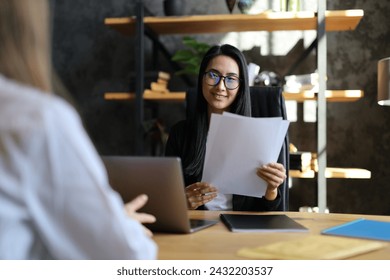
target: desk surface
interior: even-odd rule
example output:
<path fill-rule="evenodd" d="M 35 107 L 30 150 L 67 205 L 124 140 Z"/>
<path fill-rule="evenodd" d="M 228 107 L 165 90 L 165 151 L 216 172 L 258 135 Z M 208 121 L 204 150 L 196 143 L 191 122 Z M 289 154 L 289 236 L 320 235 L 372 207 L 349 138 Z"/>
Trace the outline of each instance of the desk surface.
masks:
<path fill-rule="evenodd" d="M 349 214 L 331 214 L 313 213 L 291 212 L 267 212 L 262 214 L 286 214 L 309 229 L 309 232 L 283 232 L 261 233 L 231 233 L 221 222 L 213 226 L 191 234 L 175 234 L 155 233 L 154 238 L 159 247 L 159 259 L 183 259 L 185 260 L 196 259 L 200 260 L 205 259 L 213 260 L 234 259 L 244 259 L 237 256 L 236 252 L 243 247 L 255 247 L 275 242 L 291 240 L 310 235 L 319 235 L 321 230 L 333 226 L 359 218 L 364 217 L 377 220 L 386 221 L 390 221 L 390 216 L 384 216 L 357 215 Z M 365 254 L 355 256 L 350 259 L 390 259 L 390 243 L 385 248 Z M 202 219 L 212 219 L 219 220 L 220 211 L 199 211 L 193 210 L 189 212 L 191 218 Z"/>

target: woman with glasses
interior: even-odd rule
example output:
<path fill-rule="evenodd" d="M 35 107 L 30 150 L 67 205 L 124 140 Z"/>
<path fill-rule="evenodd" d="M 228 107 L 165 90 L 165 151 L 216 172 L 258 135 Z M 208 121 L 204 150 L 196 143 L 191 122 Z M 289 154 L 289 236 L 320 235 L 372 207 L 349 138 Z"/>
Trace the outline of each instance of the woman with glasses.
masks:
<path fill-rule="evenodd" d="M 257 175 L 268 183 L 265 195 L 260 198 L 237 195 L 231 195 L 218 193 L 218 186 L 214 186 L 206 182 L 201 182 L 206 148 L 206 143 L 211 113 L 221 114 L 225 111 L 245 116 L 251 116 L 251 104 L 246 60 L 242 52 L 233 46 L 226 44 L 211 47 L 205 55 L 201 63 L 198 78 L 198 82 L 195 113 L 188 119 L 179 122 L 171 128 L 170 134 L 167 142 L 165 155 L 180 157 L 182 161 L 184 177 L 186 188 L 187 204 L 189 209 L 227 210 L 250 211 L 268 211 L 277 210 L 281 200 L 281 195 L 278 188 L 286 178 L 286 171 L 283 165 L 279 163 L 270 163 L 257 168 Z"/>

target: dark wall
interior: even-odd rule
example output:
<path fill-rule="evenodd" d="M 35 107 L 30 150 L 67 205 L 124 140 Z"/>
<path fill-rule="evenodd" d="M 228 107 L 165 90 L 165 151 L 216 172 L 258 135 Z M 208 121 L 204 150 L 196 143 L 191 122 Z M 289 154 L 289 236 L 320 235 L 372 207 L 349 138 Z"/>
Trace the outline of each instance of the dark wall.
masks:
<path fill-rule="evenodd" d="M 389 146 L 390 128 L 390 108 L 378 106 L 376 101 L 377 87 L 377 61 L 382 58 L 390 56 L 390 21 L 388 17 L 390 10 L 390 2 L 385 0 L 377 1 L 357 1 L 328 1 L 328 9 L 364 9 L 364 16 L 356 30 L 347 32 L 333 32 L 327 33 L 328 47 L 328 80 L 327 85 L 329 89 L 360 89 L 364 91 L 365 97 L 358 101 L 349 103 L 327 103 L 327 154 L 328 166 L 364 168 L 371 171 L 372 176 L 371 180 L 347 179 L 327 179 L 328 205 L 331 212 L 383 214 L 390 214 L 390 171 Z M 311 201 L 316 198 L 316 181 L 297 180 L 291 192 L 291 201 L 295 207 L 302 205 L 313 205 Z M 290 131 L 292 141 L 297 142 L 304 137 L 304 148 L 315 149 L 316 142 L 311 137 L 317 128 L 313 125 L 307 124 L 292 124 Z"/>
<path fill-rule="evenodd" d="M 328 166 L 364 168 L 372 171 L 372 178 L 368 180 L 346 179 L 328 179 L 328 205 L 331 212 L 379 214 L 390 214 L 390 123 L 390 107 L 379 107 L 376 102 L 377 61 L 381 58 L 390 56 L 390 18 L 390 2 L 386 0 L 374 1 L 352 0 L 346 1 L 328 1 L 328 9 L 363 9 L 366 14 L 355 31 L 328 33 L 328 89 L 363 89 L 365 94 L 364 98 L 358 101 L 349 103 L 327 103 L 327 114 Z M 75 0 L 69 1 L 51 0 L 54 5 L 53 56 L 56 69 L 70 93 L 77 103 L 87 129 L 99 152 L 103 154 L 133 154 L 133 137 L 132 133 L 134 108 L 130 102 L 105 101 L 103 97 L 104 92 L 113 91 L 128 91 L 133 89 L 134 81 L 129 77 L 135 66 L 134 53 L 135 38 L 122 35 L 104 25 L 104 18 L 134 15 L 135 1 L 121 0 Z M 308 179 L 293 180 L 290 205 L 292 211 L 303 205 L 316 206 L 316 181 Z M 316 151 L 316 129 L 315 124 L 291 123 L 289 134 L 291 141 L 301 149 Z M 225 1 L 219 0 L 186 1 L 186 14 L 216 14 L 227 13 Z M 160 116 L 168 127 L 173 123 L 184 117 L 184 104 L 161 104 L 158 108 Z M 160 38 L 171 53 L 182 47 L 181 36 L 164 36 Z M 144 0 L 145 5 L 152 14 L 163 16 L 162 0 Z M 146 56 L 146 69 L 151 68 L 151 42 L 146 40 L 145 50 Z M 172 72 L 172 68 L 164 57 L 160 55 L 158 62 L 161 70 Z M 173 76 L 171 83 L 172 89 L 184 89 L 185 85 L 180 78 Z M 217 43 L 221 35 L 211 35 L 195 36 L 211 43 Z M 146 107 L 146 118 L 152 118 L 152 111 Z M 282 58 L 277 58 L 281 65 L 285 63 Z M 151 139 L 145 139 L 146 143 Z"/>
<path fill-rule="evenodd" d="M 99 152 L 103 154 L 132 154 L 134 150 L 134 138 L 132 134 L 134 115 L 133 103 L 105 101 L 103 97 L 105 92 L 117 92 L 134 90 L 135 84 L 134 70 L 135 66 L 135 38 L 124 36 L 104 25 L 104 19 L 108 17 L 125 17 L 135 15 L 136 1 L 120 0 L 75 0 L 69 1 L 51 0 L 54 12 L 53 45 L 53 58 L 56 70 L 78 105 L 87 129 Z M 198 1 L 186 1 L 185 14 L 214 13 L 226 13 L 227 9 L 224 1 L 216 0 L 202 0 Z M 163 104 L 159 109 L 159 114 L 168 126 L 184 117 L 184 104 L 179 105 Z M 145 40 L 145 70 L 151 70 L 153 64 L 159 65 L 159 69 L 172 73 L 173 69 L 165 57 L 160 54 L 157 62 L 152 61 L 152 44 L 151 40 Z M 146 8 L 145 15 L 152 14 L 158 16 L 164 16 L 163 0 L 143 0 Z M 171 53 L 176 49 L 183 46 L 181 42 L 181 36 L 165 36 L 160 39 Z M 173 76 L 170 85 L 171 90 L 177 89 L 181 90 L 185 89 L 185 84 L 180 77 Z M 151 109 L 147 109 L 145 113 L 146 119 L 155 118 Z M 218 35 L 210 37 L 211 42 L 218 43 Z"/>
<path fill-rule="evenodd" d="M 339 9 L 346 5 L 347 7 L 364 9 L 365 15 L 356 31 L 352 32 L 333 33 L 329 34 L 329 57 L 328 61 L 329 75 L 328 87 L 333 88 L 363 89 L 366 97 L 356 102 L 347 104 L 337 103 L 329 104 L 328 113 L 328 132 L 329 164 L 333 166 L 337 165 L 366 168 L 372 171 L 372 178 L 368 180 L 340 180 L 333 182 L 329 181 L 329 204 L 331 209 L 338 211 L 390 214 L 390 157 L 390 107 L 378 106 L 376 99 L 377 95 L 377 61 L 382 58 L 390 56 L 390 2 L 385 0 L 377 1 L 340 1 L 329 8 Z"/>
<path fill-rule="evenodd" d="M 132 109 L 131 104 L 106 102 L 103 97 L 104 92 L 111 91 L 128 91 L 128 77 L 134 63 L 133 50 L 134 38 L 121 36 L 104 26 L 104 19 L 111 16 L 116 17 L 132 15 L 134 8 L 134 1 L 118 0 L 114 1 L 106 0 L 82 0 L 66 1 L 52 0 L 54 7 L 53 52 L 53 58 L 56 70 L 67 88 L 76 101 L 84 120 L 87 129 L 100 152 L 107 153 L 113 148 L 119 153 L 127 153 L 131 150 L 132 140 L 129 130 L 125 129 L 125 124 L 131 123 L 132 117 L 129 113 Z"/>

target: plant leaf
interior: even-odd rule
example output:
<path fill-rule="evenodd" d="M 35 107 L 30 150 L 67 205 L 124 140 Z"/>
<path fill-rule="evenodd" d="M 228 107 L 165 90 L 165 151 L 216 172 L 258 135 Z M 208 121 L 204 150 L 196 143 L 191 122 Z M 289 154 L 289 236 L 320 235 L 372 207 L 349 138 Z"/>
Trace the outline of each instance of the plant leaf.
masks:
<path fill-rule="evenodd" d="M 183 44 L 188 48 L 184 49 L 177 50 L 170 60 L 180 62 L 186 66 L 181 70 L 177 71 L 175 74 L 179 75 L 184 74 L 198 75 L 200 64 L 203 57 L 207 51 L 210 47 L 208 43 L 198 42 L 195 38 L 188 36 L 184 36 L 182 39 Z"/>
<path fill-rule="evenodd" d="M 186 61 L 194 57 L 194 53 L 190 50 L 179 50 L 172 56 L 172 60 L 175 61 Z"/>

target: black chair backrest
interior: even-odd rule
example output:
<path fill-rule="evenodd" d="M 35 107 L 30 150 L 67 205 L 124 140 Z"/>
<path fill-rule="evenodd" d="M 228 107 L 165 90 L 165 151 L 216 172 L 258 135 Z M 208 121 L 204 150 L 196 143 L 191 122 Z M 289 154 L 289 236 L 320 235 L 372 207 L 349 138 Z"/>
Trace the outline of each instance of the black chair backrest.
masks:
<path fill-rule="evenodd" d="M 281 87 L 265 87 L 256 86 L 250 88 L 251 99 L 252 109 L 252 117 L 282 117 L 282 119 L 287 120 L 287 116 L 284 97 L 283 96 Z M 290 165 L 289 142 L 288 132 L 285 138 L 278 158 L 278 162 L 284 165 L 287 171 L 287 177 L 283 184 L 279 187 L 283 196 L 282 205 L 280 209 L 282 211 L 289 211 L 289 175 L 288 173 Z"/>
<path fill-rule="evenodd" d="M 284 97 L 283 96 L 281 87 L 254 86 L 250 88 L 251 101 L 252 107 L 252 117 L 282 117 L 282 119 L 286 120 L 287 116 Z M 288 132 L 285 138 L 278 158 L 278 162 L 284 165 L 287 171 L 287 177 L 283 184 L 279 187 L 282 195 L 282 203 L 278 210 L 283 211 L 289 211 L 289 188 L 288 184 L 289 180 L 289 176 L 288 172 L 290 164 L 289 163 L 289 143 Z M 187 118 L 189 118 L 195 113 L 196 99 L 196 89 L 192 88 L 187 91 L 186 98 L 186 110 Z"/>

